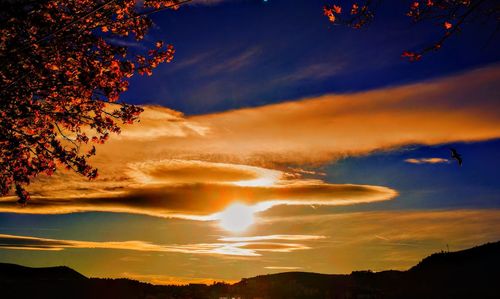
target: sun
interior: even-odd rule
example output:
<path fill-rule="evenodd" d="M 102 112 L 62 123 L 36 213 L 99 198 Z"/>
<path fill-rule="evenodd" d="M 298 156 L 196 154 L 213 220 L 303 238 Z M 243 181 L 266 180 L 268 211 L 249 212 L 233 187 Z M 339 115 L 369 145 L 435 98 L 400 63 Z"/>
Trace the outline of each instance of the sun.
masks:
<path fill-rule="evenodd" d="M 220 213 L 220 219 L 219 226 L 228 231 L 235 232 L 241 232 L 245 230 L 254 223 L 254 212 L 252 208 L 246 205 L 239 203 L 235 203 L 230 206 Z"/>

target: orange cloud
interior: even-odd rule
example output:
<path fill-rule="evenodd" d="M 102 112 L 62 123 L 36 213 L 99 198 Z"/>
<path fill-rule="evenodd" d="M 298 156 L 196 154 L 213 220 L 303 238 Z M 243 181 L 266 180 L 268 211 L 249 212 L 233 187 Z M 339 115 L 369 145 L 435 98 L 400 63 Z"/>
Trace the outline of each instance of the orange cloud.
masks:
<path fill-rule="evenodd" d="M 349 213 L 296 215 L 286 216 L 273 216 L 273 211 L 268 212 L 265 219 L 261 220 L 258 230 L 271 234 L 286 231 L 292 231 L 299 234 L 313 231 L 328 237 L 313 244 L 311 250 L 296 253 L 293 266 L 300 266 L 318 272 L 349 273 L 354 270 L 370 269 L 376 271 L 395 269 L 405 270 L 416 264 L 424 257 L 448 248 L 453 251 L 469 248 L 483 243 L 499 241 L 500 237 L 500 209 L 478 209 L 476 210 L 440 210 L 412 211 L 404 210 L 360 212 Z M 278 264 L 282 259 L 275 259 Z"/>
<path fill-rule="evenodd" d="M 253 241 L 274 240 L 280 240 L 295 241 L 314 240 L 318 240 L 327 238 L 325 236 L 309 235 L 267 235 L 266 236 L 262 236 L 240 237 L 226 237 L 218 239 L 221 241 L 232 242 L 244 242 Z"/>
<path fill-rule="evenodd" d="M 50 193 L 43 197 L 35 197 L 28 205 L 21 207 L 16 204 L 15 198 L 8 198 L 0 199 L 0 212 L 43 214 L 57 214 L 92 211 L 131 213 L 149 215 L 159 217 L 173 217 L 197 220 L 217 220 L 221 218 L 220 212 L 235 201 L 251 206 L 254 212 L 266 210 L 277 205 L 309 205 L 313 204 L 322 205 L 346 205 L 386 200 L 393 198 L 397 194 L 394 190 L 385 187 L 362 185 L 338 185 L 312 181 L 301 181 L 300 183 L 270 186 L 241 186 L 230 184 L 190 184 L 156 185 L 151 186 L 145 185 L 114 194 L 104 194 L 100 197 L 50 197 Z"/>
<path fill-rule="evenodd" d="M 449 163 L 449 161 L 448 159 L 440 158 L 410 158 L 405 160 L 405 162 L 412 164 L 432 164 Z"/>
<path fill-rule="evenodd" d="M 128 175 L 139 182 L 146 183 L 168 183 L 172 184 L 177 183 L 232 183 L 240 185 L 249 185 L 267 180 L 269 185 L 278 180 L 281 176 L 281 172 L 269 169 L 244 165 L 239 165 L 224 163 L 214 163 L 192 160 L 188 161 L 184 160 L 170 159 L 172 160 L 166 160 L 139 162 L 129 165 Z"/>
<path fill-rule="evenodd" d="M 180 159 L 271 166 L 281 163 L 299 164 L 328 162 L 349 155 L 364 155 L 373 151 L 390 149 L 410 144 L 438 144 L 452 142 L 485 140 L 500 137 L 500 111 L 497 106 L 500 93 L 496 87 L 500 73 L 500 67 L 496 65 L 454 76 L 421 83 L 392 87 L 357 93 L 331 94 L 265 106 L 234 110 L 220 113 L 185 117 L 181 113 L 160 107 L 146 107 L 140 123 L 123 129 L 122 137 L 114 138 L 107 144 L 98 148 L 98 155 L 93 163 L 106 169 L 110 163 L 114 166 L 151 160 Z"/>
<path fill-rule="evenodd" d="M 202 126 L 210 128 L 206 136 L 194 140 L 197 150 L 201 150 L 201 154 L 212 153 L 234 155 L 256 161 L 292 163 L 324 162 L 347 155 L 361 155 L 377 150 L 382 150 L 409 144 L 436 144 L 460 141 L 475 141 L 500 137 L 500 110 L 498 106 L 500 92 L 496 86 L 500 77 L 500 67 L 496 66 L 469 72 L 461 75 L 433 81 L 350 94 L 332 94 L 296 101 L 188 118 Z"/>
<path fill-rule="evenodd" d="M 500 66 L 492 66 L 452 77 L 421 83 L 350 94 L 334 94 L 253 108 L 242 109 L 213 114 L 187 117 L 178 112 L 162 107 L 146 107 L 139 124 L 122 128 L 124 133 L 98 148 L 98 155 L 91 161 L 100 171 L 100 178 L 93 183 L 63 171 L 50 178 L 40 177 L 30 187 L 34 200 L 25 208 L 16 207 L 13 197 L 0 198 L 0 211 L 20 213 L 67 213 L 83 211 L 102 211 L 135 213 L 166 217 L 179 217 L 203 220 L 216 219 L 217 213 L 236 200 L 255 206 L 256 212 L 284 204 L 307 205 L 311 204 L 342 205 L 387 200 L 396 196 L 397 192 L 389 188 L 377 186 L 331 184 L 324 181 L 300 178 L 304 172 L 292 167 L 289 173 L 276 168 L 289 164 L 324 163 L 349 155 L 364 155 L 376 150 L 386 150 L 409 144 L 436 144 L 449 142 L 482 140 L 500 137 L 500 110 L 498 106 L 500 91 L 496 86 L 500 77 Z"/>
<path fill-rule="evenodd" d="M 261 256 L 260 252 L 280 252 L 284 253 L 299 250 L 311 249 L 304 244 L 290 243 L 268 242 L 239 242 L 211 243 L 188 244 L 182 245 L 159 245 L 142 241 L 109 241 L 103 242 L 68 240 L 63 240 L 14 235 L 0 234 L 0 249 L 30 250 L 55 251 L 78 248 L 81 249 L 105 249 L 124 250 L 154 252 L 162 252 L 196 254 L 222 255 L 237 256 Z"/>

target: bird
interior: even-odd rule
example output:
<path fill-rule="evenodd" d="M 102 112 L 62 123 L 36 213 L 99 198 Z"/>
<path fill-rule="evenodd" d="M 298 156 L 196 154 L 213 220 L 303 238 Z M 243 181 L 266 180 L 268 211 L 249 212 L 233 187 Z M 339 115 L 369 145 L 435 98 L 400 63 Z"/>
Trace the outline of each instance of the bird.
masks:
<path fill-rule="evenodd" d="M 450 148 L 451 156 L 454 159 L 458 162 L 459 166 L 462 166 L 463 161 L 461 156 L 457 151 L 456 149 L 452 148 Z"/>

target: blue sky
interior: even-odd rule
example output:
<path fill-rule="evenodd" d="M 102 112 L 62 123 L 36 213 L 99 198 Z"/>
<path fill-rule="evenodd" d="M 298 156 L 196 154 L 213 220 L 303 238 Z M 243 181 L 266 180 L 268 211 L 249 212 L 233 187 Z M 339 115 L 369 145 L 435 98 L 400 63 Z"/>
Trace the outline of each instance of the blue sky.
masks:
<path fill-rule="evenodd" d="M 499 39 L 488 40 L 494 29 L 494 24 L 485 27 L 474 24 L 464 28 L 463 32 L 450 40 L 441 51 L 429 55 L 419 63 L 410 63 L 400 58 L 402 51 L 415 49 L 436 40 L 442 32 L 441 27 L 434 24 L 413 24 L 405 14 L 408 5 L 403 1 L 382 4 L 373 23 L 362 30 L 355 30 L 330 23 L 322 14 L 323 1 L 312 0 L 302 1 L 273 0 L 265 2 L 258 1 L 227 1 L 211 6 L 188 6 L 177 11 L 155 14 L 153 18 L 157 27 L 149 37 L 151 41 L 159 39 L 175 45 L 176 55 L 173 63 L 160 66 L 152 77 L 135 77 L 125 99 L 137 103 L 160 104 L 188 114 L 199 114 L 297 99 L 324 93 L 340 93 L 371 89 L 430 79 L 489 64 L 498 61 Z"/>

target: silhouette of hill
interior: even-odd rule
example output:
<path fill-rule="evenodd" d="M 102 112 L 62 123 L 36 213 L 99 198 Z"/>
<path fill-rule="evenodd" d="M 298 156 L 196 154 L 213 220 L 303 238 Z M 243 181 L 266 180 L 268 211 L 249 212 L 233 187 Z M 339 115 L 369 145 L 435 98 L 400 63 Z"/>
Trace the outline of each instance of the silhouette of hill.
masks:
<path fill-rule="evenodd" d="M 73 280 L 86 279 L 85 276 L 70 268 L 65 266 L 50 267 L 44 268 L 34 268 L 13 264 L 4 263 L 0 263 L 0 280 L 16 280 L 27 279 L 34 280 L 32 279 L 43 280 Z"/>
<path fill-rule="evenodd" d="M 32 268 L 9 264 L 0 264 L 0 298 L 215 298 L 312 298 L 466 298 L 500 298 L 500 241 L 457 252 L 442 252 L 431 255 L 407 271 L 384 271 L 380 272 L 356 271 L 348 275 L 336 275 L 300 272 L 293 272 L 265 275 L 244 279 L 233 285 L 219 283 L 211 285 L 193 284 L 182 286 L 159 286 L 127 279 L 110 279 L 88 278 L 67 267 Z"/>

